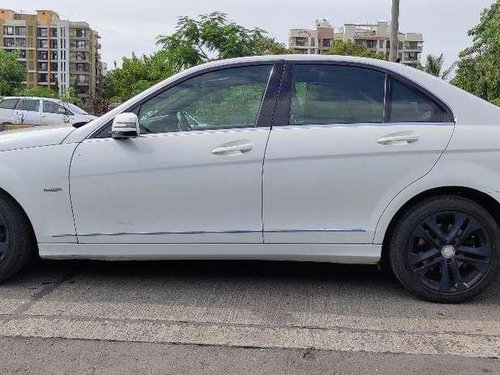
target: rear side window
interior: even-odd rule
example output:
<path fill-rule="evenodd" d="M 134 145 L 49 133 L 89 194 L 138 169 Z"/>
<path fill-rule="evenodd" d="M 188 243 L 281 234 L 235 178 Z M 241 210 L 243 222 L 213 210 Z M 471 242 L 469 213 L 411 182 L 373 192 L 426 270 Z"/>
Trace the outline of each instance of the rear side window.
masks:
<path fill-rule="evenodd" d="M 450 121 L 450 117 L 446 111 L 429 97 L 420 91 L 401 82 L 395 79 L 392 79 L 392 92 L 390 116 L 390 122 L 441 122 Z"/>
<path fill-rule="evenodd" d="M 41 101 L 37 100 L 23 99 L 20 104 L 19 109 L 27 111 L 38 112 L 39 110 L 39 102 Z"/>
<path fill-rule="evenodd" d="M 19 99 L 5 99 L 0 102 L 0 109 L 15 109 Z"/>
<path fill-rule="evenodd" d="M 363 123 L 383 123 L 384 117 L 385 73 L 361 67 L 326 65 L 295 65 L 294 70 L 291 96 L 289 124 L 340 124 Z"/>
<path fill-rule="evenodd" d="M 66 112 L 66 110 L 60 105 L 56 103 L 49 101 L 44 101 L 43 108 L 43 112 L 46 113 L 61 114 L 65 114 Z"/>

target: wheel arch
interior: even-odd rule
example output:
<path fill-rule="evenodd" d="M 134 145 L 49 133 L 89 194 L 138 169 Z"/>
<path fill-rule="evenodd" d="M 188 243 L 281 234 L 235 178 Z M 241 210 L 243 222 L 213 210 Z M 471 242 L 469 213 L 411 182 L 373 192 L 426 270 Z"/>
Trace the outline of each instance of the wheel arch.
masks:
<path fill-rule="evenodd" d="M 492 215 L 500 227 L 500 202 L 487 193 L 472 188 L 461 186 L 444 186 L 426 190 L 414 196 L 401 206 L 392 217 L 383 234 L 381 263 L 388 264 L 389 243 L 395 226 L 403 214 L 412 206 L 424 199 L 431 197 L 450 195 L 454 195 L 464 197 L 469 199 L 480 205 Z"/>
<path fill-rule="evenodd" d="M 7 191 L 1 187 L 0 188 L 0 197 L 5 198 L 11 201 L 12 202 L 20 209 L 26 220 L 29 225 L 30 230 L 33 237 L 36 243 L 37 243 L 36 235 L 34 229 L 34 227 L 26 211 L 16 198 Z"/>

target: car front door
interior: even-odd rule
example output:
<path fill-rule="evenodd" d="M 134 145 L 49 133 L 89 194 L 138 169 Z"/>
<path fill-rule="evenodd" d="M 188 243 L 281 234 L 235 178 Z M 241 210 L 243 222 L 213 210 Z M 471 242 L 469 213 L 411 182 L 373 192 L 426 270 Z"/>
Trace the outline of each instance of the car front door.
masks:
<path fill-rule="evenodd" d="M 63 106 L 55 102 L 47 100 L 43 100 L 43 106 L 40 123 L 42 125 L 59 125 L 68 124 L 70 120 L 67 112 Z"/>
<path fill-rule="evenodd" d="M 262 243 L 262 168 L 265 149 L 270 130 L 271 113 L 276 99 L 276 90 L 280 77 L 280 65 L 265 64 L 259 65 L 227 67 L 196 74 L 157 93 L 129 109 L 138 115 L 142 136 L 133 139 L 119 140 L 110 137 L 109 127 L 105 127 L 95 136 L 82 142 L 75 151 L 70 174 L 72 200 L 79 243 Z"/>
<path fill-rule="evenodd" d="M 373 68 L 363 66 L 298 63 L 294 65 L 287 65 L 281 98 L 267 148 L 264 170 L 264 238 L 266 243 L 372 243 L 377 222 L 390 201 L 403 189 L 429 172 L 445 149 L 452 135 L 454 127 L 453 117 L 443 104 L 432 98 L 422 89 L 414 87 L 403 79 Z"/>

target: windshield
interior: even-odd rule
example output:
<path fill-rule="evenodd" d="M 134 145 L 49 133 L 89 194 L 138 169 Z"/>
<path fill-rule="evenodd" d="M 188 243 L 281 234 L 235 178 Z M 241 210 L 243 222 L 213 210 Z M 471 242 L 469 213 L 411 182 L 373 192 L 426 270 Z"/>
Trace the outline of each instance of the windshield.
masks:
<path fill-rule="evenodd" d="M 75 105 L 71 103 L 67 103 L 66 105 L 68 109 L 75 113 L 84 115 L 88 115 L 88 113 L 82 109 Z"/>

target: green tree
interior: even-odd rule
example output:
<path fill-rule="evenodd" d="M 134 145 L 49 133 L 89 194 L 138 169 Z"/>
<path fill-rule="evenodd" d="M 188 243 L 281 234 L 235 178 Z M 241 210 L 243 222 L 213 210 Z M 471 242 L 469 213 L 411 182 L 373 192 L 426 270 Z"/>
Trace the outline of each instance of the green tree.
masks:
<path fill-rule="evenodd" d="M 460 60 L 458 63 L 457 75 L 452 82 L 463 89 L 494 103 L 500 104 L 500 0 L 496 0 L 489 9 L 485 9 L 481 15 L 480 24 L 469 31 L 469 35 L 473 37 L 473 45 L 460 53 Z"/>
<path fill-rule="evenodd" d="M 36 97 L 53 98 L 58 98 L 58 92 L 54 90 L 49 89 L 45 87 L 37 86 L 34 87 L 24 88 L 16 92 L 17 95 L 26 96 Z"/>
<path fill-rule="evenodd" d="M 176 72 L 171 66 L 167 57 L 167 52 L 161 50 L 150 56 L 143 55 L 142 57 L 137 57 L 134 53 L 131 58 L 124 57 L 120 68 L 117 67 L 109 72 L 104 84 L 104 97 L 113 102 L 122 102 L 152 86 L 162 80 L 169 77 Z"/>
<path fill-rule="evenodd" d="M 356 44 L 350 41 L 345 42 L 343 41 L 335 41 L 331 49 L 329 50 L 328 54 L 333 55 L 353 56 L 373 58 L 376 59 L 381 59 L 381 60 L 385 59 L 384 54 L 380 53 L 376 53 L 372 51 L 368 48 L 364 46 Z"/>
<path fill-rule="evenodd" d="M 103 96 L 108 103 L 115 102 L 122 102 L 176 73 L 183 69 L 213 60 L 227 58 L 254 55 L 281 54 L 287 53 L 287 49 L 273 38 L 269 37 L 265 31 L 257 28 L 249 29 L 228 21 L 224 13 L 215 12 L 206 15 L 202 15 L 197 19 L 186 17 L 180 17 L 175 33 L 168 35 L 162 35 L 157 38 L 157 43 L 162 46 L 160 50 L 149 56 L 144 55 L 140 57 L 133 54 L 130 58 L 123 57 L 121 67 L 116 67 L 108 73 L 103 86 Z"/>
<path fill-rule="evenodd" d="M 0 96 L 14 95 L 19 90 L 23 87 L 23 83 L 26 79 L 27 73 L 25 67 L 17 60 L 18 54 L 14 52 L 8 52 L 0 49 Z"/>
<path fill-rule="evenodd" d="M 447 80 L 455 67 L 456 63 L 453 64 L 448 68 L 444 70 L 444 54 L 437 56 L 430 54 L 426 56 L 426 61 L 424 67 L 423 65 L 423 70 L 428 73 L 435 76 L 444 79 L 442 80 Z"/>
<path fill-rule="evenodd" d="M 255 55 L 276 54 L 286 53 L 286 48 L 275 40 L 267 36 L 266 32 L 259 28 L 249 29 L 228 20 L 226 14 L 219 12 L 215 12 L 204 15 L 200 15 L 197 20 L 186 16 L 180 18 L 174 33 L 170 35 L 159 35 L 157 42 L 167 54 L 165 56 L 176 70 L 179 70 L 213 60 Z"/>

